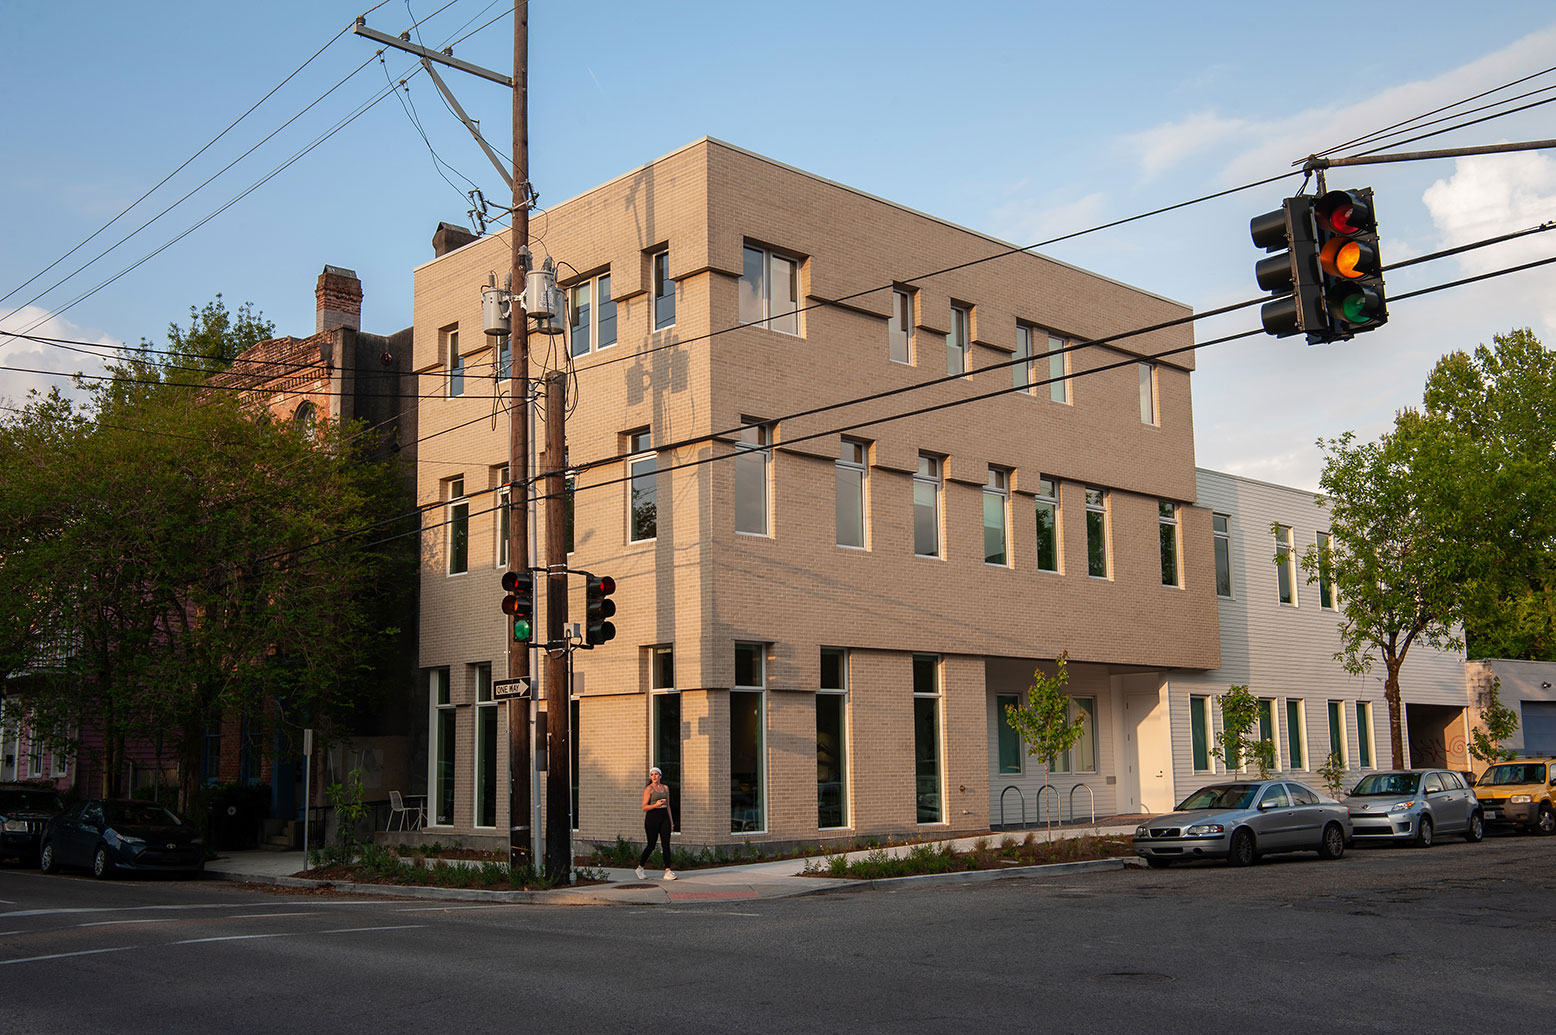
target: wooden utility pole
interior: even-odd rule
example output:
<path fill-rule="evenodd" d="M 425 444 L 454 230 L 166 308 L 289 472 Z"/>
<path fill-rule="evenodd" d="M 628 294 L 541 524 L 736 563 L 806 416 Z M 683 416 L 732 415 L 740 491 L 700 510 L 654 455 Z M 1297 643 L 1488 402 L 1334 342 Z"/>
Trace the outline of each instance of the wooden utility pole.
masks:
<path fill-rule="evenodd" d="M 546 425 L 544 488 L 545 497 L 546 639 L 549 651 L 546 664 L 547 762 L 545 849 L 545 874 L 555 884 L 571 883 L 571 784 L 569 650 L 566 628 L 569 580 L 564 539 L 565 507 L 565 448 L 566 374 L 553 370 L 545 379 Z"/>

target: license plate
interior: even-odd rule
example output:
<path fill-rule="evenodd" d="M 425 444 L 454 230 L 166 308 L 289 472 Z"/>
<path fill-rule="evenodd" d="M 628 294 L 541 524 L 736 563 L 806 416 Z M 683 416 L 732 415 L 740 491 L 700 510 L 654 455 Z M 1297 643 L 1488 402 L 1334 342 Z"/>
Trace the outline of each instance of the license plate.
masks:
<path fill-rule="evenodd" d="M 1485 810 L 1484 818 L 1489 819 L 1495 819 L 1499 816 L 1497 810 Z"/>

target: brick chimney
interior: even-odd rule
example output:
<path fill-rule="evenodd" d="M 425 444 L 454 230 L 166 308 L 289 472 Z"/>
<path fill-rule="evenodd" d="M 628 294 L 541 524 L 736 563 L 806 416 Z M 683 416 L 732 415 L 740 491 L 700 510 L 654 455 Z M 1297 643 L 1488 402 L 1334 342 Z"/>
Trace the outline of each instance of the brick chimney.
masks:
<path fill-rule="evenodd" d="M 472 242 L 478 239 L 475 235 L 461 226 L 440 221 L 433 238 L 434 256 L 439 257 Z"/>
<path fill-rule="evenodd" d="M 360 331 L 362 291 L 360 281 L 354 271 L 334 266 L 326 265 L 316 284 L 316 334 L 342 326 Z"/>

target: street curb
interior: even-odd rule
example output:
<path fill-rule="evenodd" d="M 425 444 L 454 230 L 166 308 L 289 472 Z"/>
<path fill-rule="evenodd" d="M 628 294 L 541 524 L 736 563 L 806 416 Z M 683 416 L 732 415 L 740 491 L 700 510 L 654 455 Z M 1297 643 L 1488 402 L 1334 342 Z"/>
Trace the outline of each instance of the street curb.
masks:
<path fill-rule="evenodd" d="M 515 890 L 503 891 L 404 885 L 365 884 L 246 873 L 225 872 L 207 867 L 207 877 L 234 882 L 303 889 L 330 890 L 354 894 L 372 894 L 398 898 L 515 904 L 616 905 L 623 904 L 591 893 L 570 890 L 553 892 Z"/>
<path fill-rule="evenodd" d="M 854 891 L 877 890 L 884 891 L 897 890 L 925 883 L 960 884 L 1002 880 L 1014 877 L 1025 878 L 1072 873 L 1128 869 L 1141 867 L 1142 862 L 1133 856 L 1017 867 L 1000 870 L 986 870 L 859 880 L 850 885 L 830 890 Z"/>

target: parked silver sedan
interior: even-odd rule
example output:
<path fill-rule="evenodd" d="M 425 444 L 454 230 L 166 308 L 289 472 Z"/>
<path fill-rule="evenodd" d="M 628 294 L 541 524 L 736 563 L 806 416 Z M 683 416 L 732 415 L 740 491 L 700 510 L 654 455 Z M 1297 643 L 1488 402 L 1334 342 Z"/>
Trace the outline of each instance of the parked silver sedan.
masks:
<path fill-rule="evenodd" d="M 1233 866 L 1247 866 L 1265 854 L 1292 851 L 1315 851 L 1324 859 L 1340 859 L 1351 840 L 1351 824 L 1346 807 L 1298 783 L 1286 779 L 1215 784 L 1190 794 L 1174 812 L 1139 825 L 1132 842 L 1136 853 L 1155 869 L 1167 866 L 1176 861 L 1223 857 Z"/>
<path fill-rule="evenodd" d="M 1349 812 L 1355 837 L 1359 839 L 1403 841 L 1422 847 L 1430 846 L 1437 834 L 1454 834 L 1472 843 L 1481 841 L 1484 835 L 1483 811 L 1474 792 L 1457 771 L 1424 769 L 1377 772 L 1364 777 L 1343 801 Z"/>

